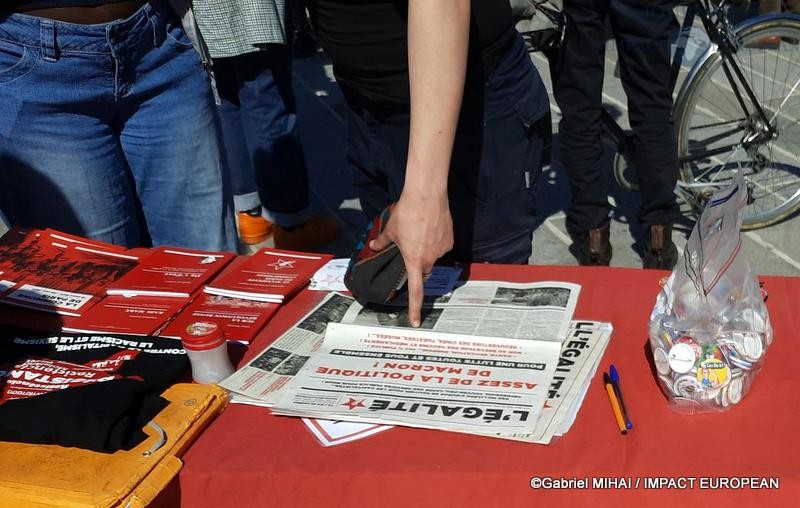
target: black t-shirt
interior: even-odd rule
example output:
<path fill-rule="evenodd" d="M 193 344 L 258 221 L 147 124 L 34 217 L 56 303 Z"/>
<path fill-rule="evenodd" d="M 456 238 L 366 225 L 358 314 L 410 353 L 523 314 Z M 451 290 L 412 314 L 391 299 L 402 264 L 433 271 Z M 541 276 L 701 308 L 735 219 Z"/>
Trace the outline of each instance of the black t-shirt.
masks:
<path fill-rule="evenodd" d="M 316 16 L 320 44 L 333 61 L 336 78 L 350 93 L 356 93 L 367 100 L 380 103 L 409 104 L 407 40 L 407 24 L 408 0 L 311 0 Z M 514 31 L 510 6 L 508 0 L 472 0 L 469 56 L 467 79 L 468 87 L 482 85 L 484 77 L 491 73 L 510 46 L 514 36 Z M 445 27 L 449 20 L 443 19 L 439 22 Z"/>

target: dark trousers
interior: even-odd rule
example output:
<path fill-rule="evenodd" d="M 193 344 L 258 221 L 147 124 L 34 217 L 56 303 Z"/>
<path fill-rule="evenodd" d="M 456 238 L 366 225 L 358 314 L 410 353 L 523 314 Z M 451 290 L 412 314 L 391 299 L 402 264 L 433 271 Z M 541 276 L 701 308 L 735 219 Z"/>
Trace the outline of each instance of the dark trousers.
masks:
<path fill-rule="evenodd" d="M 222 102 L 218 109 L 222 125 L 224 145 L 230 170 L 237 211 L 241 211 L 263 205 L 266 218 L 281 226 L 291 227 L 306 223 L 309 215 L 309 182 L 308 171 L 297 127 L 295 98 L 292 88 L 292 62 L 291 49 L 284 45 L 270 45 L 269 49 L 229 58 L 215 59 L 215 65 L 218 87 Z"/>
<path fill-rule="evenodd" d="M 517 39 L 508 53 L 486 80 L 477 80 L 486 86 L 472 87 L 465 97 L 457 130 L 448 185 L 449 199 L 454 226 L 454 248 L 448 259 L 465 262 L 527 263 L 530 256 L 535 214 L 531 187 L 541 169 L 543 130 L 549 130 L 549 105 L 542 81 L 533 67 L 521 41 Z M 360 99 L 357 90 L 345 90 L 349 105 L 347 155 L 353 174 L 354 184 L 364 212 L 371 219 L 390 203 L 399 199 L 404 183 L 409 136 L 408 106 L 367 103 Z"/>
<path fill-rule="evenodd" d="M 655 224 L 671 224 L 678 212 L 674 191 L 677 178 L 677 154 L 672 114 L 672 91 L 669 86 L 670 68 L 670 34 L 677 26 L 668 2 L 637 0 L 564 0 L 564 11 L 567 17 L 566 38 L 557 65 L 558 72 L 554 80 L 555 96 L 563 115 L 560 125 L 561 156 L 567 171 L 572 197 L 567 216 L 567 230 L 578 243 L 584 241 L 588 230 L 602 225 L 607 219 L 610 209 L 608 202 L 608 177 L 602 163 L 603 154 L 602 129 L 600 121 L 607 26 L 609 20 L 617 45 L 623 86 L 628 99 L 628 115 L 633 134 L 633 160 L 641 190 L 641 206 L 637 218 L 646 227 Z"/>

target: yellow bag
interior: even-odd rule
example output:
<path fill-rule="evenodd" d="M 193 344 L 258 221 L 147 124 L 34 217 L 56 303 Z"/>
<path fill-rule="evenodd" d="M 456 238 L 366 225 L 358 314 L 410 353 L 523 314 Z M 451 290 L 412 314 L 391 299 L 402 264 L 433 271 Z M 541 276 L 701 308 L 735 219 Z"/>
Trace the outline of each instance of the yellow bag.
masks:
<path fill-rule="evenodd" d="M 171 403 L 144 429 L 149 438 L 132 450 L 108 454 L 58 446 L 0 442 L 0 507 L 144 507 L 154 499 L 180 471 L 182 463 L 178 457 L 228 403 L 228 393 L 215 385 L 177 384 L 168 389 L 161 395 Z"/>

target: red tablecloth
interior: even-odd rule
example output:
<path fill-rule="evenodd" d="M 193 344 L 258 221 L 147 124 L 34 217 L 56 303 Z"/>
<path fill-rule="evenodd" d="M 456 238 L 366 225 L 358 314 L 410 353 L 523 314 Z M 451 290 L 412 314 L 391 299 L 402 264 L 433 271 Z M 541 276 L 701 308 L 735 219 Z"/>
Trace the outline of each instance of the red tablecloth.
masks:
<path fill-rule="evenodd" d="M 596 376 L 570 433 L 548 446 L 535 445 L 438 431 L 397 428 L 360 441 L 324 449 L 298 419 L 272 416 L 265 408 L 230 406 L 188 451 L 180 478 L 181 501 L 184 506 L 262 507 L 267 506 L 557 506 L 699 506 L 755 506 L 796 506 L 800 497 L 800 445 L 798 438 L 800 407 L 800 345 L 798 341 L 800 278 L 762 277 L 769 294 L 768 305 L 776 337 L 752 390 L 739 405 L 726 413 L 687 417 L 671 412 L 655 381 L 646 355 L 648 318 L 665 272 L 604 268 L 489 266 L 474 266 L 471 278 L 515 281 L 562 280 L 583 285 L 575 318 L 612 322 L 615 331 L 599 368 L 605 370 L 614 362 L 622 374 L 624 394 L 635 429 L 626 436 L 619 435 L 606 394 Z M 321 295 L 305 291 L 286 306 L 251 347 L 248 359 L 298 319 Z M 778 477 L 779 489 L 700 489 L 701 476 L 712 485 L 720 479 Z M 532 477 L 588 479 L 588 489 L 533 490 L 530 485 Z M 694 489 L 644 489 L 644 477 L 696 478 Z M 594 478 L 630 479 L 632 488 L 591 489 Z"/>

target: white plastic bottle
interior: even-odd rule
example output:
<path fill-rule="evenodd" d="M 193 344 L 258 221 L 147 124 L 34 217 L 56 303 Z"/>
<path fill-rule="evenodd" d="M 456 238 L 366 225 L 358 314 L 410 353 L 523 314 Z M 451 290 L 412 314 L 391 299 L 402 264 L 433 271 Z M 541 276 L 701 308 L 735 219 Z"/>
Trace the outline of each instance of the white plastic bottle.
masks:
<path fill-rule="evenodd" d="M 193 322 L 185 328 L 181 336 L 182 343 L 191 363 L 192 375 L 194 381 L 200 384 L 216 384 L 231 375 L 235 371 L 229 357 L 226 340 L 222 328 L 216 323 L 209 321 Z"/>

